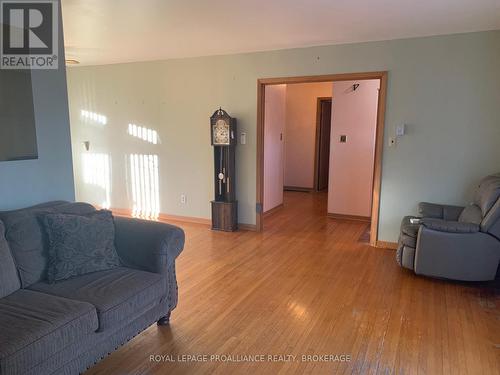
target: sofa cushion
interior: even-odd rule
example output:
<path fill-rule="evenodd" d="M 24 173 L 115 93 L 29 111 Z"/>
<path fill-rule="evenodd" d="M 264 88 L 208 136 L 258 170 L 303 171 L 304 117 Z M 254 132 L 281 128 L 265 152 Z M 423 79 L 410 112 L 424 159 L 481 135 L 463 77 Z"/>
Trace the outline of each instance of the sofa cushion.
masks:
<path fill-rule="evenodd" d="M 45 273 L 47 260 L 43 243 L 44 241 L 42 232 L 36 215 L 43 212 L 51 212 L 54 206 L 58 204 L 64 204 L 64 202 L 54 202 L 54 205 L 47 204 L 19 210 L 6 212 L 0 212 L 0 219 L 5 223 L 5 235 L 16 263 L 23 288 L 42 279 Z"/>
<path fill-rule="evenodd" d="M 95 272 L 52 284 L 45 282 L 40 282 L 30 286 L 30 289 L 54 295 L 78 300 L 90 303 L 96 307 L 99 320 L 99 332 L 121 324 L 125 320 L 132 320 L 159 303 L 166 299 L 167 291 L 167 281 L 163 275 L 120 267 L 111 270 Z"/>
<path fill-rule="evenodd" d="M 95 209 L 90 205 L 83 203 L 70 203 L 62 201 L 55 201 L 19 210 L 0 212 L 0 220 L 4 222 L 5 226 L 5 237 L 8 242 L 17 267 L 22 287 L 24 288 L 34 283 L 46 278 L 47 258 L 47 254 L 46 237 L 39 220 L 39 216 L 45 213 L 51 213 L 55 212 L 80 214 L 90 212 Z"/>
<path fill-rule="evenodd" d="M 0 221 L 0 298 L 4 297 L 12 293 L 20 288 L 20 281 L 18 276 L 17 271 L 9 246 L 4 236 L 4 227 L 3 222 Z"/>
<path fill-rule="evenodd" d="M 48 238 L 48 260 L 47 281 L 53 282 L 88 273 L 110 269 L 120 266 L 120 261 L 114 245 L 114 225 L 111 211 L 101 210 L 85 215 L 61 214 L 47 214 L 42 218 Z"/>
<path fill-rule="evenodd" d="M 25 289 L 21 289 L 0 300 L 0 365 L 1 373 L 23 374 L 31 368 L 44 361 L 70 344 L 80 340 L 98 328 L 98 321 L 95 307 L 88 303 L 54 296 Z"/>
<path fill-rule="evenodd" d="M 475 205 L 476 204 L 472 204 L 466 207 L 465 207 L 458 219 L 459 222 L 478 224 L 478 226 L 481 222 L 483 217 L 482 216 L 482 212 L 479 206 Z"/>
<path fill-rule="evenodd" d="M 486 216 L 488 212 L 495 203 L 500 197 L 500 174 L 495 174 L 486 177 L 482 179 L 478 188 L 476 192 L 475 199 L 474 203 L 480 207 L 482 211 L 482 217 Z"/>

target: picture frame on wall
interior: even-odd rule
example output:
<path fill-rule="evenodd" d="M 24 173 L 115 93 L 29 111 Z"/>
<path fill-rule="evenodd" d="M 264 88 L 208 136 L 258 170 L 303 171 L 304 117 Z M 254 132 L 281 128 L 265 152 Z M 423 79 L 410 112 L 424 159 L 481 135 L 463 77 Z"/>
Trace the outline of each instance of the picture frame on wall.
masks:
<path fill-rule="evenodd" d="M 31 70 L 0 70 L 0 162 L 20 160 L 38 159 L 38 150 L 33 96 L 31 74 Z"/>

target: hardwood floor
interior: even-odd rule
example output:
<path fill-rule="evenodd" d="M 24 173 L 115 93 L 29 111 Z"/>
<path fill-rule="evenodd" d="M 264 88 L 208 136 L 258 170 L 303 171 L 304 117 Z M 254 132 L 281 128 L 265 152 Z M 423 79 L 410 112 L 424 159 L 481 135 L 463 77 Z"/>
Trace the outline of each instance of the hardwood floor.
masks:
<path fill-rule="evenodd" d="M 372 248 L 366 242 L 367 223 L 331 219 L 326 217 L 325 195 L 310 193 L 285 193 L 285 206 L 265 219 L 264 233 L 246 232 L 229 233 L 213 232 L 199 224 L 182 224 L 187 236 L 186 246 L 177 263 L 180 297 L 169 327 L 153 326 L 87 372 L 87 374 L 247 374 L 496 374 L 500 374 L 500 288 L 494 283 L 486 284 L 456 283 L 419 277 L 397 266 L 394 251 Z M 224 355 L 236 356 L 265 355 L 266 360 L 261 362 L 181 361 L 183 355 Z M 340 357 L 325 361 L 303 360 L 303 355 L 350 355 L 350 361 L 339 361 Z M 296 355 L 295 361 L 267 361 L 268 355 Z M 150 355 L 170 355 L 161 362 L 150 361 Z"/>

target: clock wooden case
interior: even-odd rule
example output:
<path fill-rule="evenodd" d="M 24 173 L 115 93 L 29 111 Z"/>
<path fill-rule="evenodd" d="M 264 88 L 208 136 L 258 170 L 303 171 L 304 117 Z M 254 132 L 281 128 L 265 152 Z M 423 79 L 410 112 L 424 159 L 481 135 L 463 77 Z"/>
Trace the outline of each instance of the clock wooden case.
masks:
<path fill-rule="evenodd" d="M 214 148 L 214 181 L 215 199 L 211 202 L 212 210 L 212 230 L 234 231 L 238 229 L 237 220 L 237 202 L 235 192 L 235 180 L 236 175 L 235 166 L 235 153 L 237 141 L 236 137 L 237 123 L 236 119 L 231 117 L 227 112 L 220 108 L 210 117 L 211 143 Z"/>

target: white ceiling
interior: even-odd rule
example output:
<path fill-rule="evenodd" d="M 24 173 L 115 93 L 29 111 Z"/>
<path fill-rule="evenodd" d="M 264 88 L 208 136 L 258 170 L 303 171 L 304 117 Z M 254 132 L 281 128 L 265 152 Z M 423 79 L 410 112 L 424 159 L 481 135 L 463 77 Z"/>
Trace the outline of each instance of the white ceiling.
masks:
<path fill-rule="evenodd" d="M 62 0 L 64 31 L 67 58 L 77 59 L 84 65 L 90 65 L 236 53 L 321 45 L 404 38 L 487 30 L 500 29 L 500 0 Z"/>

